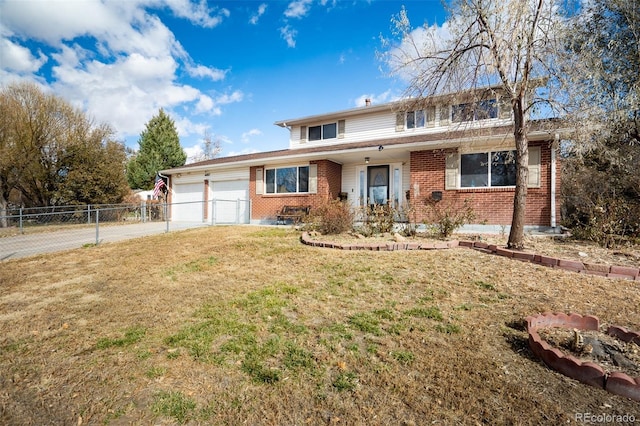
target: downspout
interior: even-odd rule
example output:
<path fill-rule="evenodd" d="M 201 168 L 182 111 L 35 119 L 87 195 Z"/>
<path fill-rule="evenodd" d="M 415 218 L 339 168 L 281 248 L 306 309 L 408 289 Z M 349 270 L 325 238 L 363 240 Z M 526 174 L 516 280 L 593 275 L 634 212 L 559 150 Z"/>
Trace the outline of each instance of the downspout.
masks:
<path fill-rule="evenodd" d="M 550 210 L 551 208 L 550 217 L 550 224 L 554 231 L 557 225 L 556 214 L 556 177 L 557 172 L 556 167 L 557 163 L 556 156 L 556 151 L 558 147 L 559 143 L 559 134 L 555 133 L 554 140 L 551 147 L 551 191 Z"/>

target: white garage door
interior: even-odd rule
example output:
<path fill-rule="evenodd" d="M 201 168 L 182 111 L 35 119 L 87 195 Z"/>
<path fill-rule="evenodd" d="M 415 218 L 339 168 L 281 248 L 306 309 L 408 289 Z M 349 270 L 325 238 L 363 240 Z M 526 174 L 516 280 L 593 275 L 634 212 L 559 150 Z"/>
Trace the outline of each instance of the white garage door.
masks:
<path fill-rule="evenodd" d="M 233 181 L 215 181 L 210 185 L 212 190 L 213 210 L 214 215 L 213 218 L 214 223 L 249 223 L 249 180 L 235 180 Z"/>
<path fill-rule="evenodd" d="M 175 184 L 172 197 L 172 220 L 182 222 L 203 222 L 204 183 L 201 182 L 197 183 L 191 183 Z"/>

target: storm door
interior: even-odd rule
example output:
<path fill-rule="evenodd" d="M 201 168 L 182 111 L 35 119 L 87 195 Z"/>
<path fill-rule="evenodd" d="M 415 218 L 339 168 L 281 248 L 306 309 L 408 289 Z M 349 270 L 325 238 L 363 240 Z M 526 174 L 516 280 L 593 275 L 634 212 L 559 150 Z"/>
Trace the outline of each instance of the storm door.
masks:
<path fill-rule="evenodd" d="M 386 205 L 389 197 L 389 168 L 388 164 L 383 166 L 369 166 L 367 169 L 367 173 L 368 203 L 371 205 Z"/>

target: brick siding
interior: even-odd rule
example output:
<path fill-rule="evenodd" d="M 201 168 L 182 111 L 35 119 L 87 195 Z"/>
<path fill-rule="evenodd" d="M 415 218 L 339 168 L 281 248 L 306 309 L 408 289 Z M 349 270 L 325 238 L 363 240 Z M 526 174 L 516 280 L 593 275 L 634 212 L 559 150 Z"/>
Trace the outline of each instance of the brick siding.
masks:
<path fill-rule="evenodd" d="M 313 194 L 302 193 L 298 194 L 256 194 L 256 183 L 255 179 L 256 169 L 261 168 L 264 170 L 267 166 L 251 167 L 250 174 L 249 192 L 252 203 L 251 220 L 261 220 L 265 219 L 275 221 L 277 215 L 285 205 L 294 206 L 309 206 L 313 207 L 318 205 L 327 199 L 336 199 L 341 190 L 342 178 L 342 166 L 329 160 L 310 161 L 310 164 L 317 164 L 317 193 Z"/>
<path fill-rule="evenodd" d="M 431 196 L 432 191 L 442 191 L 442 199 L 439 203 L 460 205 L 468 199 L 477 217 L 476 223 L 485 223 L 489 225 L 507 225 L 511 223 L 513 211 L 514 188 L 484 188 L 445 190 L 445 159 L 447 154 L 454 151 L 448 150 L 425 150 L 411 152 L 410 163 L 410 196 L 412 203 L 418 207 L 418 221 L 426 218 L 427 210 L 423 208 L 425 199 Z M 531 143 L 530 146 L 541 146 L 540 188 L 527 188 L 526 225 L 550 226 L 551 197 L 550 193 L 551 181 L 550 165 L 551 147 L 551 142 Z M 559 195 L 560 182 L 559 167 L 557 163 L 556 168 L 556 194 Z M 558 202 L 556 208 L 556 218 L 559 219 L 560 207 Z"/>

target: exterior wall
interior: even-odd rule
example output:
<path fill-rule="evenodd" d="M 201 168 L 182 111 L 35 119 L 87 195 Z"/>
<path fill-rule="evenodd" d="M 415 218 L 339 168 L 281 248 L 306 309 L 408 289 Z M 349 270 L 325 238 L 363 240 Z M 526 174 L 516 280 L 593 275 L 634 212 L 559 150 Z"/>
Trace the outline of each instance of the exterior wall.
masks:
<path fill-rule="evenodd" d="M 326 199 L 336 199 L 341 190 L 342 180 L 342 165 L 326 160 L 312 161 L 309 164 L 317 164 L 317 193 L 283 194 L 256 194 L 256 169 L 260 168 L 265 169 L 265 166 L 255 167 L 250 167 L 250 175 L 249 192 L 252 203 L 251 220 L 258 221 L 267 220 L 271 220 L 275 221 L 277 215 L 285 205 L 296 206 L 317 206 Z"/>
<path fill-rule="evenodd" d="M 350 115 L 339 119 L 344 119 L 345 125 L 344 134 L 335 138 L 312 141 L 301 141 L 301 125 L 295 125 L 291 126 L 289 138 L 289 148 L 293 149 L 336 145 L 346 143 L 359 142 L 404 136 L 411 136 L 438 133 L 447 130 L 455 130 L 474 129 L 505 125 L 512 122 L 511 117 L 488 119 L 479 121 L 456 123 L 450 121 L 450 106 L 443 107 L 436 106 L 436 118 L 433 126 L 408 129 L 406 127 L 401 130 L 396 129 L 396 112 L 390 108 L 382 111 L 368 111 L 366 106 L 362 108 L 362 113 L 357 115 Z M 308 131 L 309 127 L 337 122 L 339 118 L 328 118 L 317 122 L 311 121 L 304 124 Z M 441 113 L 446 120 L 441 122 Z"/>
<path fill-rule="evenodd" d="M 476 222 L 491 225 L 510 225 L 512 219 L 513 209 L 514 188 L 483 188 L 445 190 L 445 156 L 453 150 L 428 150 L 411 152 L 411 158 L 410 162 L 411 176 L 410 195 L 412 204 L 417 207 L 419 221 L 426 219 L 428 210 L 425 206 L 424 200 L 430 197 L 432 191 L 442 191 L 442 205 L 463 203 L 465 199 L 469 199 L 477 217 Z M 531 143 L 530 146 L 541 146 L 540 183 L 540 188 L 529 187 L 527 191 L 527 202 L 526 221 L 525 226 L 551 226 L 551 220 L 551 141 L 541 143 Z M 556 164 L 556 199 L 558 199 L 560 186 L 559 173 L 560 168 Z M 560 207 L 558 202 L 556 208 L 556 217 L 559 218 Z"/>

